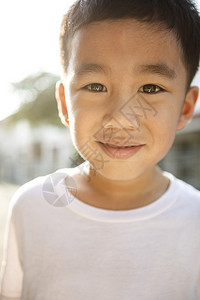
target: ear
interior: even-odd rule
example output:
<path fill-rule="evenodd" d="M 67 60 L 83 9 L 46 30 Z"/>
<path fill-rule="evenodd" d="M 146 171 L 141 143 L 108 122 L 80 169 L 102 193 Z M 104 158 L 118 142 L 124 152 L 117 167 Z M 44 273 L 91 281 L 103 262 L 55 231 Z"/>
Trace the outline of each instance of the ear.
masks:
<path fill-rule="evenodd" d="M 62 84 L 59 80 L 56 84 L 56 94 L 55 94 L 57 102 L 58 109 L 59 115 L 60 118 L 62 123 L 66 126 L 67 125 L 69 125 L 68 112 L 65 97 L 65 91 L 63 83 Z"/>
<path fill-rule="evenodd" d="M 177 127 L 177 130 L 179 130 L 183 129 L 192 118 L 194 111 L 196 102 L 198 98 L 199 90 L 200 89 L 196 86 L 194 86 L 189 89 L 185 97 L 185 100 L 182 109 Z"/>

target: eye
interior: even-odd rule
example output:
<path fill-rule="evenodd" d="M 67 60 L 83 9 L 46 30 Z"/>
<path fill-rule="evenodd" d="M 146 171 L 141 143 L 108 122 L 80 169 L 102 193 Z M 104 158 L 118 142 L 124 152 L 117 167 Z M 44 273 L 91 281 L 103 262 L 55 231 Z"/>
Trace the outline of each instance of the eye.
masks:
<path fill-rule="evenodd" d="M 148 94 L 155 94 L 159 92 L 164 91 L 162 88 L 156 85 L 152 84 L 148 84 L 143 86 L 139 89 L 139 93 L 140 92 Z"/>
<path fill-rule="evenodd" d="M 103 85 L 98 83 L 91 83 L 93 84 L 89 84 L 82 88 L 93 92 L 107 92 L 107 88 Z"/>

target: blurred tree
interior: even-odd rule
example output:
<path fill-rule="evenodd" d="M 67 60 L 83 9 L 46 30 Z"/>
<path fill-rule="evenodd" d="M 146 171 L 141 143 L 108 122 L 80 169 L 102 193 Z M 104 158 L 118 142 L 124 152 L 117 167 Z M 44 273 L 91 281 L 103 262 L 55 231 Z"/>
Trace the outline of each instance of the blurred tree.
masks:
<path fill-rule="evenodd" d="M 12 126 L 19 121 L 23 120 L 27 120 L 32 127 L 48 124 L 61 127 L 64 127 L 58 115 L 58 111 L 55 96 L 55 87 L 56 83 L 59 79 L 59 77 L 53 74 L 45 72 L 39 72 L 41 73 L 32 74 L 20 81 L 12 84 L 14 91 L 18 93 L 22 99 L 22 103 L 18 111 L 10 116 L 4 120 L 0 122 L 1 125 Z M 74 166 L 79 164 L 83 162 L 83 160 L 77 152 L 73 146 L 72 149 L 72 158 L 70 166 Z"/>
<path fill-rule="evenodd" d="M 44 72 L 40 72 L 29 76 L 21 81 L 13 84 L 13 90 L 20 94 L 22 99 L 22 103 L 18 111 L 7 118 L 5 121 L 9 123 L 14 123 L 20 120 L 26 119 L 32 126 L 36 126 L 44 124 L 49 124 L 59 126 L 63 126 L 58 116 L 57 106 L 55 96 L 55 85 L 59 77 L 53 74 Z"/>

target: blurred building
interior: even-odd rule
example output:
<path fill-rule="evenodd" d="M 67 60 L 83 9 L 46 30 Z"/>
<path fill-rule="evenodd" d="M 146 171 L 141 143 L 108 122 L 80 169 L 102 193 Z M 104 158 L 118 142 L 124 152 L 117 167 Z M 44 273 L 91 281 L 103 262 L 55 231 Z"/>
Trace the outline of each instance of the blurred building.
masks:
<path fill-rule="evenodd" d="M 1 144 L 0 151 L 0 180 L 11 182 L 17 184 L 22 184 L 38 176 L 50 173 L 60 168 L 66 167 L 70 165 L 70 159 L 73 151 L 70 139 L 69 132 L 66 128 L 61 128 L 49 125 L 45 125 L 32 128 L 27 121 L 16 122 L 15 126 L 0 126 L 0 133 Z"/>
<path fill-rule="evenodd" d="M 163 169 L 172 173 L 176 176 L 191 184 L 200 190 L 200 114 L 194 116 L 190 124 L 186 128 L 181 131 L 178 131 L 175 140 L 174 144 L 169 152 L 165 158 L 159 164 Z"/>

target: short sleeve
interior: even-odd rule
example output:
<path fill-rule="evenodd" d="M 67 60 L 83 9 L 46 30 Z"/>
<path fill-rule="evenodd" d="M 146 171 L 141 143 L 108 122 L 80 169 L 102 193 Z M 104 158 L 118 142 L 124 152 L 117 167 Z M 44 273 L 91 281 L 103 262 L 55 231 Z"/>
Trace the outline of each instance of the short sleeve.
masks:
<path fill-rule="evenodd" d="M 17 242 L 16 232 L 14 219 L 13 212 L 13 207 L 10 206 L 7 221 L 4 243 L 4 247 L 3 260 L 1 269 L 0 286 L 0 300 L 16 300 L 20 299 L 22 288 L 23 274 L 21 265 L 19 257 L 19 248 Z"/>

